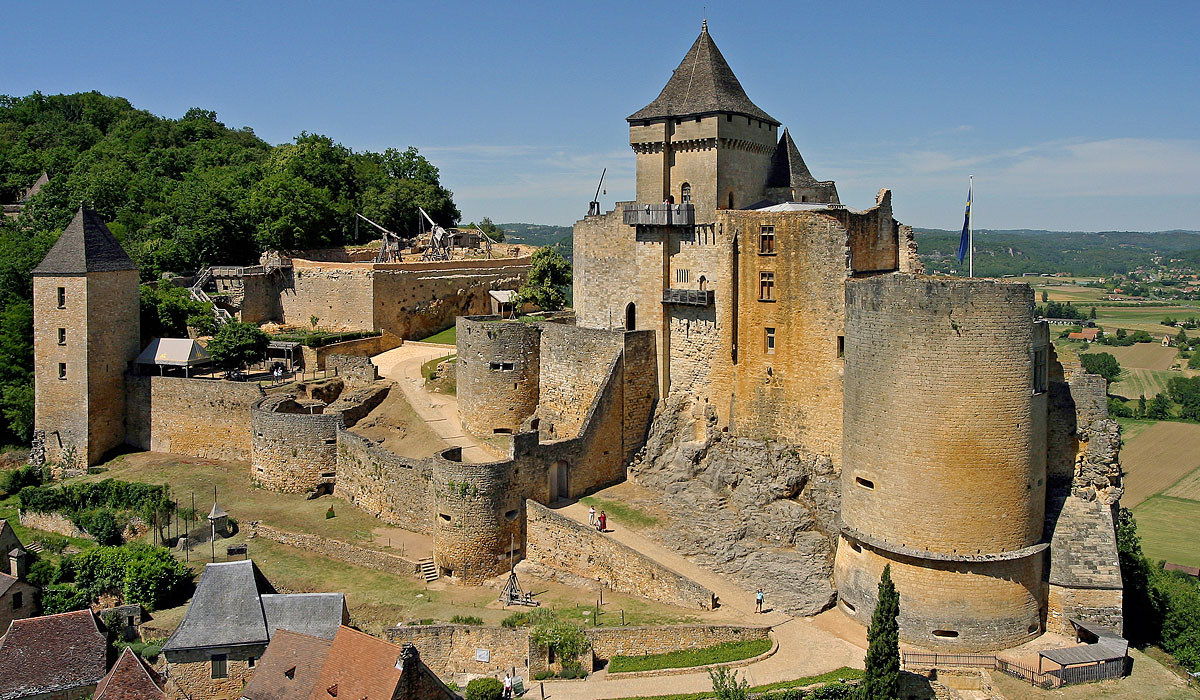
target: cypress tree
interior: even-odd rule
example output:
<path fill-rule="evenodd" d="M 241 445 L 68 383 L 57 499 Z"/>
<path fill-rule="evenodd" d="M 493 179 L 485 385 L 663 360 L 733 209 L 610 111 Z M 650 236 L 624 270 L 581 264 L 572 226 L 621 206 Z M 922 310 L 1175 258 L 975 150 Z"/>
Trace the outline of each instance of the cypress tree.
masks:
<path fill-rule="evenodd" d="M 868 650 L 865 659 L 865 675 L 856 694 L 856 700 L 896 700 L 898 696 L 898 687 L 900 668 L 898 627 L 899 596 L 892 581 L 889 564 L 884 570 L 878 587 L 878 600 L 868 632 Z"/>

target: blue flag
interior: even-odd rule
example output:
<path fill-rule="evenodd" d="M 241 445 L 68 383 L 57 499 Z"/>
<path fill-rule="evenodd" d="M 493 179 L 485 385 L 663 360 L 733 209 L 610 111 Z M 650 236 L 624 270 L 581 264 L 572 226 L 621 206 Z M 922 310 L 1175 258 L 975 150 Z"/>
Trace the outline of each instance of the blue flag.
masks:
<path fill-rule="evenodd" d="M 957 257 L 958 262 L 961 264 L 967 255 L 970 244 L 969 226 L 970 222 L 973 184 L 969 189 L 964 220 Z"/>

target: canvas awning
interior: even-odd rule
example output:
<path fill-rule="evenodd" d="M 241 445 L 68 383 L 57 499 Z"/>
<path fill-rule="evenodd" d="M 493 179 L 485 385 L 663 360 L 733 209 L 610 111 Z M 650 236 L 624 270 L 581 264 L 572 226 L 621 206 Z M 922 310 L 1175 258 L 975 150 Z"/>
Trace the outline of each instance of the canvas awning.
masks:
<path fill-rule="evenodd" d="M 160 338 L 152 341 L 135 360 L 137 364 L 163 366 L 190 367 L 212 362 L 211 357 L 207 351 L 194 340 L 183 338 Z"/>
<path fill-rule="evenodd" d="M 489 296 L 498 302 L 503 304 L 512 303 L 514 300 L 517 293 L 515 290 L 489 290 Z"/>

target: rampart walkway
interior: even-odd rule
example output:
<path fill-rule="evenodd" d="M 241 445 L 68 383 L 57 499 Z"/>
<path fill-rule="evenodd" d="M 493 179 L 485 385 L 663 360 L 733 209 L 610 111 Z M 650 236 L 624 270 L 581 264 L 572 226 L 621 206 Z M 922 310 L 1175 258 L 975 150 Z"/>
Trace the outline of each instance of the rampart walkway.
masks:
<path fill-rule="evenodd" d="M 371 358 L 378 368 L 382 377 L 395 381 L 414 410 L 435 434 L 449 445 L 463 447 L 463 461 L 474 463 L 494 461 L 495 457 L 487 451 L 463 429 L 459 420 L 457 400 L 455 396 L 428 393 L 424 388 L 424 379 L 421 375 L 421 367 L 425 362 L 452 354 L 455 350 L 455 346 L 407 342 L 400 347 L 382 353 Z"/>

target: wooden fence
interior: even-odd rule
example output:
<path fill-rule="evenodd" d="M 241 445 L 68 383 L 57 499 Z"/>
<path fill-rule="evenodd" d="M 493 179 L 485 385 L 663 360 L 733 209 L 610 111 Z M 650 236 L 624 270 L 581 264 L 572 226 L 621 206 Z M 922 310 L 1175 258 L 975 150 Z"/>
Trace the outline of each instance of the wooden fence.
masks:
<path fill-rule="evenodd" d="M 935 668 L 981 668 L 1000 671 L 1039 687 L 1050 689 L 1070 685 L 1093 682 L 1121 677 L 1127 672 L 1128 658 L 1113 659 L 1086 666 L 1077 666 L 1040 672 L 1036 669 L 991 655 L 963 654 L 906 653 L 902 655 L 904 667 L 923 666 Z"/>

